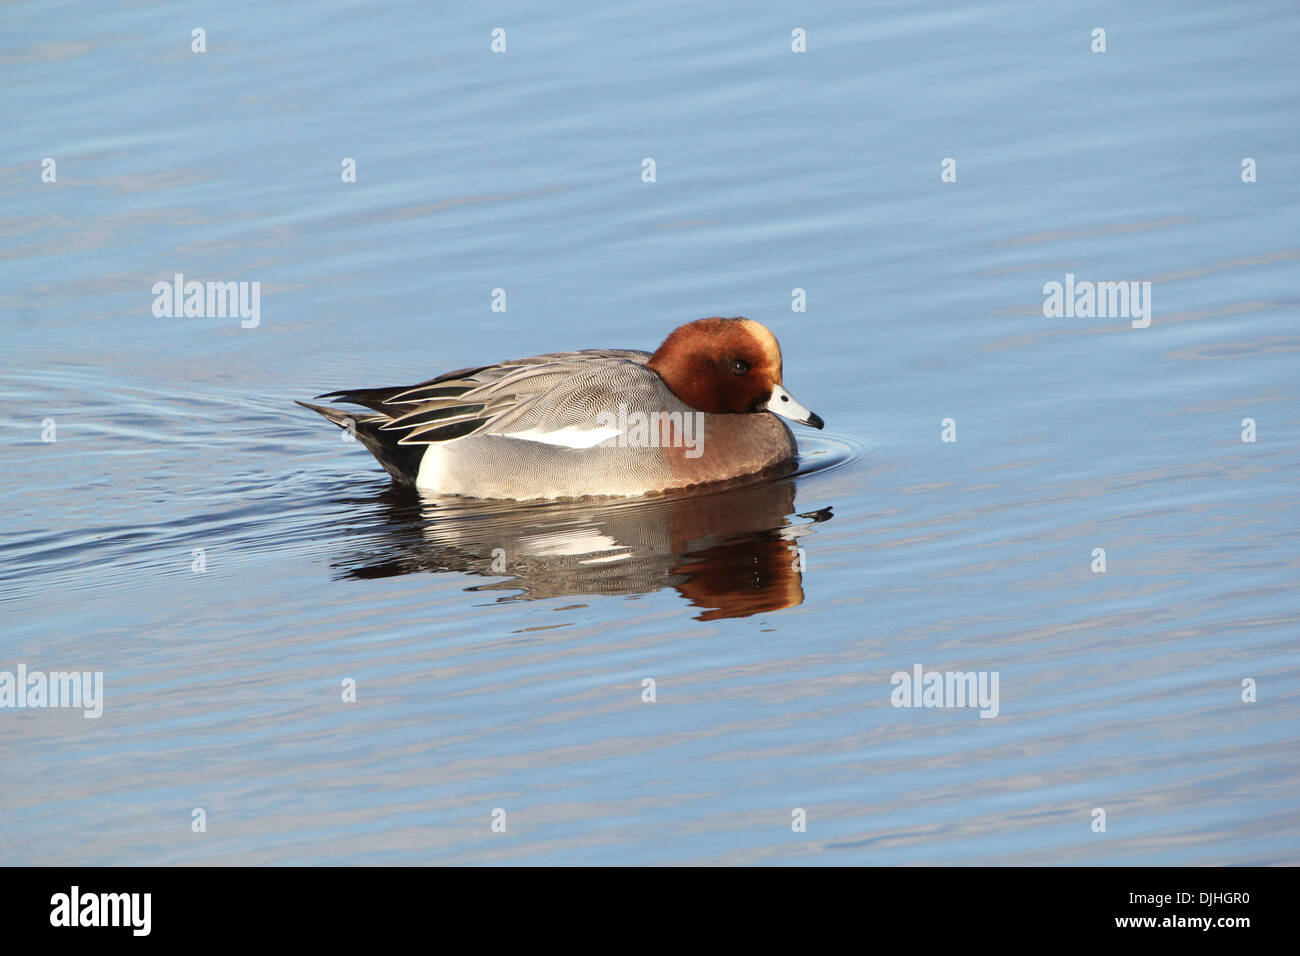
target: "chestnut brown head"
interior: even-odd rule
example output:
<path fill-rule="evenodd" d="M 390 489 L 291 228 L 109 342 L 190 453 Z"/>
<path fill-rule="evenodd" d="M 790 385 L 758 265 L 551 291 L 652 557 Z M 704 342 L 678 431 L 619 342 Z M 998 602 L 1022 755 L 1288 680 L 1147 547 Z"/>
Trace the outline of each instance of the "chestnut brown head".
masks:
<path fill-rule="evenodd" d="M 761 323 L 745 318 L 721 318 L 713 317 L 686 323 L 672 332 L 647 363 L 683 402 L 700 411 L 719 414 L 730 413 L 740 414 L 770 411 L 796 422 L 822 428 L 823 420 L 796 401 L 782 386 L 782 359 L 779 345 L 774 335 Z"/>

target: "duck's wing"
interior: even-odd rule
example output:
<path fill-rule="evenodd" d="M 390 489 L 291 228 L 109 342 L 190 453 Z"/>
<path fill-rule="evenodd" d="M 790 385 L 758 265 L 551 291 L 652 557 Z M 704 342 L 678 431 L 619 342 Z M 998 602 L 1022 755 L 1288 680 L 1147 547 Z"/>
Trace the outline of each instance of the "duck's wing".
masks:
<path fill-rule="evenodd" d="M 603 349 L 555 353 L 451 372 L 412 386 L 336 391 L 318 398 L 360 405 L 377 413 L 364 419 L 377 439 L 402 445 L 430 445 L 479 432 L 540 441 L 568 429 L 583 430 L 603 406 L 615 407 L 619 401 L 647 401 L 662 382 L 645 364 L 650 354 L 644 351 Z M 333 421 L 339 422 L 319 406 L 307 405 Z"/>

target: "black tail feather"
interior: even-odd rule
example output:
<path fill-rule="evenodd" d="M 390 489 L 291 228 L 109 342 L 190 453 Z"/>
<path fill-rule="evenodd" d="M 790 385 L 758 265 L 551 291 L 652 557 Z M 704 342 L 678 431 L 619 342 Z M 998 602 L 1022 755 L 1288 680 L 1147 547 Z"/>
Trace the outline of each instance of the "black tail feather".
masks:
<path fill-rule="evenodd" d="M 388 419 L 384 416 L 357 416 L 343 409 L 297 401 L 296 403 L 315 412 L 341 428 L 348 429 L 375 457 L 394 479 L 406 484 L 415 485 L 426 446 L 422 445 L 402 445 L 397 442 L 399 434 L 391 432 L 381 432 L 380 428 Z"/>

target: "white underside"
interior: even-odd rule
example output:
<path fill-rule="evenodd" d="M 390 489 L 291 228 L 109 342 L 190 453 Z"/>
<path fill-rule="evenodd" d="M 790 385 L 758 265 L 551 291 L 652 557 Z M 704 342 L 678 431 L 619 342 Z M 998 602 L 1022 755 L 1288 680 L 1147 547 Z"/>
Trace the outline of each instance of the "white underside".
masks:
<path fill-rule="evenodd" d="M 578 449 L 589 449 L 621 434 L 617 428 L 607 427 L 584 429 L 569 426 L 562 429 L 546 432 L 535 429 L 499 436 L 521 441 L 529 441 L 554 446 Z M 433 491 L 445 491 L 447 458 L 454 450 L 458 442 L 475 436 L 467 436 L 447 442 L 430 444 L 426 447 L 416 479 L 416 487 Z"/>
<path fill-rule="evenodd" d="M 422 457 L 418 473 L 416 477 L 416 487 L 436 491 L 443 489 L 446 451 L 443 445 L 437 444 L 429 444 Z"/>

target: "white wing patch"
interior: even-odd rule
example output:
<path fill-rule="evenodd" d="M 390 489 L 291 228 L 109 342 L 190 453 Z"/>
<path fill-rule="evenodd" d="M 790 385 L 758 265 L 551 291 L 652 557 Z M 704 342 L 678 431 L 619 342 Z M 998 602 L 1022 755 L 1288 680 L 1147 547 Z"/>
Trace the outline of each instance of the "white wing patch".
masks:
<path fill-rule="evenodd" d="M 591 448 L 622 433 L 618 429 L 611 427 L 600 427 L 592 429 L 581 429 L 574 426 L 567 426 L 561 429 L 552 431 L 543 431 L 536 429 L 504 434 L 500 436 L 521 440 L 530 441 L 578 449 Z"/>

